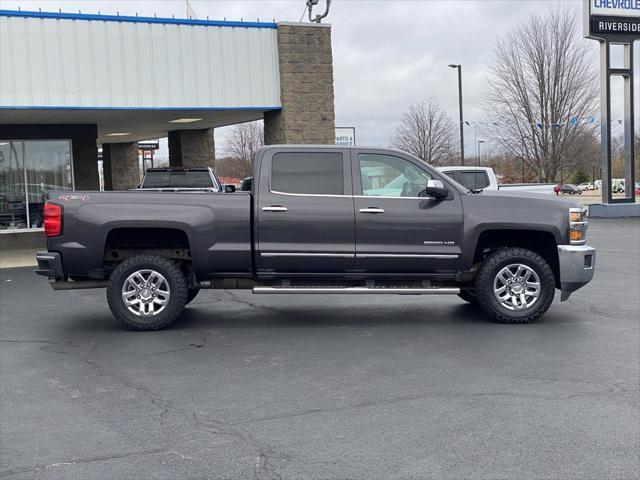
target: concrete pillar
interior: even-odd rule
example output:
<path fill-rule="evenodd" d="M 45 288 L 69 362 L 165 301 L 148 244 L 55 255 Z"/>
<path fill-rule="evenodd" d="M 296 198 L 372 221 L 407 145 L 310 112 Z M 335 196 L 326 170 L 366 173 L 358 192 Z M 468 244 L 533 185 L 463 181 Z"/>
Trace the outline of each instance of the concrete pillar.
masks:
<path fill-rule="evenodd" d="M 105 190 L 125 190 L 138 186 L 141 179 L 138 152 L 138 145 L 136 141 L 129 143 L 106 143 L 102 145 L 103 153 L 103 169 Z"/>
<path fill-rule="evenodd" d="M 265 144 L 333 144 L 335 140 L 335 122 L 331 30 L 329 25 L 317 24 L 279 23 L 277 31 L 281 100 L 282 110 L 264 113 Z"/>
<path fill-rule="evenodd" d="M 215 159 L 214 128 L 209 129 L 193 130 L 178 130 L 168 132 L 169 163 L 171 167 L 214 167 Z"/>
<path fill-rule="evenodd" d="M 73 169 L 74 177 L 75 190 L 99 190 L 99 180 L 97 160 L 97 144 L 95 138 L 74 138 L 71 140 L 72 146 Z"/>

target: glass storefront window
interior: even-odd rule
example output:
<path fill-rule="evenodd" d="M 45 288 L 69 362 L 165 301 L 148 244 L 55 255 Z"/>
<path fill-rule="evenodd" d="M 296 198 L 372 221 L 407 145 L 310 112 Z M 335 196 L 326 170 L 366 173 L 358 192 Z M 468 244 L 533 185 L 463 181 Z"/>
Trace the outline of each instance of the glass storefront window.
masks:
<path fill-rule="evenodd" d="M 22 142 L 8 141 L 0 141 L 0 229 L 16 229 L 27 228 L 27 219 L 25 193 L 23 150 Z"/>
<path fill-rule="evenodd" d="M 73 178 L 70 140 L 50 140 L 4 141 L 0 140 L 0 230 L 8 230 L 30 228 L 42 228 L 42 214 L 47 192 L 53 190 L 73 190 Z"/>

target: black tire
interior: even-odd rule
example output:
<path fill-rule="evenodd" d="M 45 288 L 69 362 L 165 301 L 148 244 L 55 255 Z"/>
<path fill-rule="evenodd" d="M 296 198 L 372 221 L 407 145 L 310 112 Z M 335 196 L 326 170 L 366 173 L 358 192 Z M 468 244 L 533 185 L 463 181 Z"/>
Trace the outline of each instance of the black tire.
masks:
<path fill-rule="evenodd" d="M 460 293 L 458 295 L 459 297 L 469 303 L 474 305 L 477 304 L 477 297 L 474 289 L 470 288 L 465 288 L 467 289 L 461 289 Z"/>
<path fill-rule="evenodd" d="M 116 267 L 110 277 L 107 289 L 107 301 L 113 315 L 120 324 L 129 330 L 142 331 L 160 330 L 169 327 L 181 314 L 186 304 L 188 292 L 186 281 L 182 272 L 174 262 L 161 256 L 150 254 L 139 254 L 125 260 Z M 159 313 L 147 317 L 139 316 L 129 310 L 123 301 L 122 292 L 123 286 L 129 276 L 136 271 L 146 269 L 154 270 L 164 277 L 168 286 L 170 294 L 166 306 Z"/>
<path fill-rule="evenodd" d="M 200 288 L 191 288 L 193 289 L 188 289 L 187 295 L 187 299 L 185 305 L 188 305 L 198 294 L 200 290 Z"/>
<path fill-rule="evenodd" d="M 555 278 L 552 270 L 546 261 L 538 254 L 528 249 L 511 247 L 497 249 L 486 258 L 480 268 L 476 278 L 475 289 L 478 303 L 491 318 L 500 323 L 522 324 L 531 322 L 538 318 L 546 312 L 552 303 L 555 293 Z M 494 280 L 502 269 L 511 264 L 522 264 L 532 269 L 539 278 L 540 290 L 537 300 L 529 307 L 519 310 L 511 310 L 505 307 L 499 302 L 494 293 Z"/>

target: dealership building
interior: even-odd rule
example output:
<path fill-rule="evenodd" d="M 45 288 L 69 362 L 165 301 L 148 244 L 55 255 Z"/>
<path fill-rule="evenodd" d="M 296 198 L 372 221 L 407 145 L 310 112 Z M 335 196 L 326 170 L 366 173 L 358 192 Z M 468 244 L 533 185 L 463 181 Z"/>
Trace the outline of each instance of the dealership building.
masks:
<path fill-rule="evenodd" d="M 334 142 L 334 93 L 330 25 L 319 24 L 251 22 L 16 11 L 0 10 L 0 216 L 0 241 L 4 248 L 42 241 L 42 207 L 48 190 L 99 190 L 98 151 L 101 147 L 105 190 L 121 190 L 136 186 L 140 179 L 138 141 L 168 136 L 170 166 L 215 166 L 213 128 L 264 118 L 265 143 L 329 144 Z"/>

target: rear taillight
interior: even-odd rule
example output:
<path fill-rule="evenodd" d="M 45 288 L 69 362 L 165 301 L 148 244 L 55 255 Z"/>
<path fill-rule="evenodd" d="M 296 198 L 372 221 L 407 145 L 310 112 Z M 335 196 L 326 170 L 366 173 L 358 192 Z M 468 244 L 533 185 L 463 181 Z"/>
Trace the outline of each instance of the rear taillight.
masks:
<path fill-rule="evenodd" d="M 62 232 L 62 207 L 59 205 L 47 202 L 44 207 L 44 228 L 46 237 L 52 237 L 59 236 Z"/>

